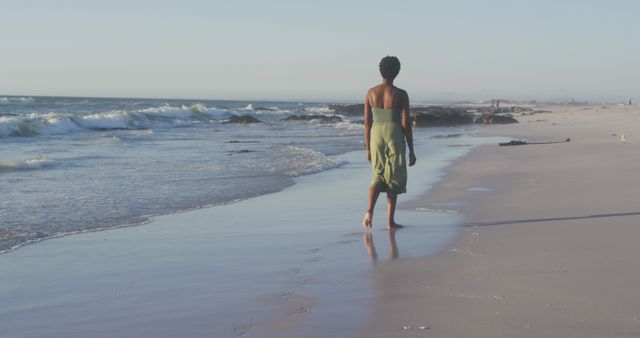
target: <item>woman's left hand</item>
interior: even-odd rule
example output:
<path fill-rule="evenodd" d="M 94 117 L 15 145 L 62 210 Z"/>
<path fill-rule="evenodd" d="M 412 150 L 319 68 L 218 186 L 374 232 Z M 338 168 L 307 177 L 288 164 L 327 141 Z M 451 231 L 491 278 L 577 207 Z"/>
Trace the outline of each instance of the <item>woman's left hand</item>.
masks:
<path fill-rule="evenodd" d="M 416 162 L 417 159 L 414 153 L 415 152 L 410 152 L 409 155 L 409 166 L 413 166 Z"/>

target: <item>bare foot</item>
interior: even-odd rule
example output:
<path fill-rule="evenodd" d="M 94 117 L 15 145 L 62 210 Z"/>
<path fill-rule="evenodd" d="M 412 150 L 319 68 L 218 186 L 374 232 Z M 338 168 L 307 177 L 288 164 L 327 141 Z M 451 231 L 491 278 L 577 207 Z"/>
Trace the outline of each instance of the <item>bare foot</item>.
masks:
<path fill-rule="evenodd" d="M 371 229 L 372 225 L 372 213 L 370 212 L 366 212 L 362 223 L 363 227 L 367 229 Z"/>
<path fill-rule="evenodd" d="M 387 228 L 389 230 L 393 230 L 400 229 L 404 228 L 404 226 L 400 224 L 398 224 L 394 222 L 393 222 L 389 224 Z"/>

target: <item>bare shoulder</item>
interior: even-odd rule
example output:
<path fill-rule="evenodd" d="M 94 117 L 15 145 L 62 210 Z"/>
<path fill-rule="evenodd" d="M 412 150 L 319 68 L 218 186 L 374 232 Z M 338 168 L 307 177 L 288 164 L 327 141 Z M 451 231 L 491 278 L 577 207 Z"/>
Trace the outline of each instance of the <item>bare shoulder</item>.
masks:
<path fill-rule="evenodd" d="M 401 101 L 403 106 L 404 105 L 408 105 L 409 103 L 409 99 L 407 91 L 406 91 L 403 89 L 396 87 L 399 98 Z"/>
<path fill-rule="evenodd" d="M 408 93 L 404 89 L 397 87 L 395 87 L 402 98 L 406 98 L 408 97 Z"/>
<path fill-rule="evenodd" d="M 379 92 L 383 89 L 383 85 L 377 85 L 375 86 L 370 88 L 368 92 L 369 93 L 374 93 Z"/>
<path fill-rule="evenodd" d="M 377 86 L 376 86 L 369 88 L 367 92 L 367 97 L 370 97 L 375 94 L 378 89 Z"/>
<path fill-rule="evenodd" d="M 367 95 L 367 99 L 368 101 L 373 100 L 376 96 L 380 95 L 381 91 L 381 86 L 379 85 L 372 87 L 368 90 Z"/>

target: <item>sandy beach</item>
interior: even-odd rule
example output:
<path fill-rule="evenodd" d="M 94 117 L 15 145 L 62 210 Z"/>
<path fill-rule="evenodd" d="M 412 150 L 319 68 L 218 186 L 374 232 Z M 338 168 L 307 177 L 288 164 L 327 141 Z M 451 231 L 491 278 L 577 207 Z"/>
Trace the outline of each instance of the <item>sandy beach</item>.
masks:
<path fill-rule="evenodd" d="M 530 115 L 515 115 L 520 124 L 484 127 L 479 134 L 503 136 L 534 142 L 558 141 L 570 138 L 569 143 L 501 147 L 489 145 L 478 148 L 449 168 L 447 176 L 427 195 L 403 206 L 452 210 L 465 215 L 465 230 L 455 242 L 441 253 L 432 257 L 393 261 L 378 265 L 374 272 L 374 297 L 375 311 L 371 325 L 357 337 L 640 337 L 640 280 L 639 211 L 640 153 L 636 150 L 639 143 L 640 109 L 636 106 L 609 105 L 605 106 L 563 106 L 545 107 L 546 112 Z"/>

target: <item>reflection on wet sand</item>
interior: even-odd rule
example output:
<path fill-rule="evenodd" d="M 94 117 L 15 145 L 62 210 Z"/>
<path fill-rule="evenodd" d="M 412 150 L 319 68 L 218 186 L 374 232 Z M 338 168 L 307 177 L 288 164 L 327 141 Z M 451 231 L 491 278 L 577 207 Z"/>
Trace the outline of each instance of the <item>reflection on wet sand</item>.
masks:
<path fill-rule="evenodd" d="M 370 257 L 373 264 L 377 264 L 378 258 L 377 251 L 376 251 L 372 233 L 363 233 L 363 241 L 366 249 Z M 388 230 L 389 246 L 389 261 L 395 260 L 399 257 L 399 253 L 395 237 L 395 232 L 398 230 L 392 229 Z"/>

